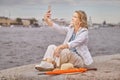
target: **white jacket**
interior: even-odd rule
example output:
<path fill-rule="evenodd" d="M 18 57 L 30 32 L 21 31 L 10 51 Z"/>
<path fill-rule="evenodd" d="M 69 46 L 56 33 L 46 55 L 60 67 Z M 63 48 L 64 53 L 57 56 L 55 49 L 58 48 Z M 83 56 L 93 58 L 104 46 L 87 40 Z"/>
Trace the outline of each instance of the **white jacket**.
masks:
<path fill-rule="evenodd" d="M 90 65 L 93 61 L 93 60 L 87 46 L 88 40 L 88 29 L 87 28 L 83 28 L 79 30 L 76 34 L 75 40 L 74 40 L 70 42 L 69 41 L 74 31 L 74 27 L 69 27 L 71 26 L 68 27 L 60 26 L 54 23 L 53 25 L 53 29 L 54 28 L 61 32 L 66 34 L 66 37 L 63 44 L 66 44 L 66 42 L 69 46 L 69 48 L 75 48 L 77 50 L 78 54 L 80 54 L 82 58 L 83 59 L 85 64 L 88 65 Z"/>

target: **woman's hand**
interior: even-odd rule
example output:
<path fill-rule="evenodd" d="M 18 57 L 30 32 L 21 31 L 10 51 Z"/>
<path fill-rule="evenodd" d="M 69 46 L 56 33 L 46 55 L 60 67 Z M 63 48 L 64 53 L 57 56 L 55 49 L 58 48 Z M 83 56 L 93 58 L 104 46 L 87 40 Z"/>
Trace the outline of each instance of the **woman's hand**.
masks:
<path fill-rule="evenodd" d="M 60 57 L 60 53 L 63 49 L 68 48 L 68 44 L 64 44 L 57 46 L 57 47 L 54 52 L 54 56 L 59 57 Z"/>
<path fill-rule="evenodd" d="M 60 54 L 61 50 L 59 46 L 55 49 L 54 54 L 55 57 L 60 57 Z"/>
<path fill-rule="evenodd" d="M 49 26 L 53 26 L 53 23 L 51 19 L 51 9 L 49 7 L 47 12 L 46 12 L 44 16 L 44 20 Z"/>
<path fill-rule="evenodd" d="M 44 18 L 45 22 L 46 21 L 50 19 L 51 17 L 51 11 L 49 10 L 45 13 Z"/>

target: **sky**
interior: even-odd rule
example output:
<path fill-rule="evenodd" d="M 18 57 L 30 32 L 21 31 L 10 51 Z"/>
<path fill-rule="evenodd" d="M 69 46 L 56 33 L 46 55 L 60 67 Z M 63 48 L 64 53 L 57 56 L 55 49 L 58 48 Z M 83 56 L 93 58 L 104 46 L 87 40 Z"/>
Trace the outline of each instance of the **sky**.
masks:
<path fill-rule="evenodd" d="M 0 16 L 4 16 L 9 17 L 14 19 L 18 17 L 23 18 L 36 18 L 37 20 L 41 20 L 43 17 L 46 11 L 47 11 L 48 5 L 51 5 L 52 13 L 52 18 L 63 18 L 70 21 L 74 12 L 74 11 L 78 10 L 82 10 L 86 12 L 89 21 L 90 16 L 92 21 L 92 23 L 103 23 L 103 21 L 106 21 L 108 23 L 115 23 L 115 24 L 120 22 L 120 0 L 0 0 Z"/>

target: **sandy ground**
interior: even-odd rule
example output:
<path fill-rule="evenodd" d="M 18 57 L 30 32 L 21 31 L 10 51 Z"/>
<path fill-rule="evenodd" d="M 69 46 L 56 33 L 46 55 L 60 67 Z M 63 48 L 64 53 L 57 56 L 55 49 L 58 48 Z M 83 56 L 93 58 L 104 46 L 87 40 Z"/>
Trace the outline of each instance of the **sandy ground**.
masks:
<path fill-rule="evenodd" d="M 13 67 L 30 64 L 37 63 L 39 63 L 43 56 L 48 45 L 53 44 L 58 45 L 62 43 L 65 37 L 65 35 L 60 34 L 55 31 L 52 29 L 47 27 L 35 28 L 18 28 L 12 27 L 14 28 L 0 28 L 0 70 L 1 70 Z M 120 28 L 116 27 L 111 27 L 107 28 L 102 28 L 89 30 L 89 44 L 88 44 L 90 52 L 91 52 L 92 56 L 99 56 L 104 55 L 119 54 L 120 52 Z"/>

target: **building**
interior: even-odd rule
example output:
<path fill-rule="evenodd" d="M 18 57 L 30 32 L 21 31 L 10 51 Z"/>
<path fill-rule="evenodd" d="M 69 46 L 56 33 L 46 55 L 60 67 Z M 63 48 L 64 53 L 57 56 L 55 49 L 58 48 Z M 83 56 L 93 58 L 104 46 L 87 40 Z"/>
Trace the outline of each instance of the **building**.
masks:
<path fill-rule="evenodd" d="M 12 26 L 15 25 L 20 25 L 24 27 L 29 27 L 30 26 L 38 23 L 38 21 L 34 18 L 27 19 L 23 18 L 18 18 L 14 19 L 14 20 L 7 17 L 0 17 L 0 26 L 6 27 L 10 27 L 12 24 Z"/>
<path fill-rule="evenodd" d="M 10 25 L 10 21 L 11 22 L 9 18 L 5 17 L 0 17 L 0 25 L 5 26 L 6 26 Z"/>
<path fill-rule="evenodd" d="M 31 23 L 30 24 L 30 19 L 22 19 L 22 25 L 25 27 L 29 27 Z"/>
<path fill-rule="evenodd" d="M 0 25 L 2 26 L 9 27 L 11 25 L 17 24 L 16 20 L 13 20 L 7 17 L 0 17 Z"/>

